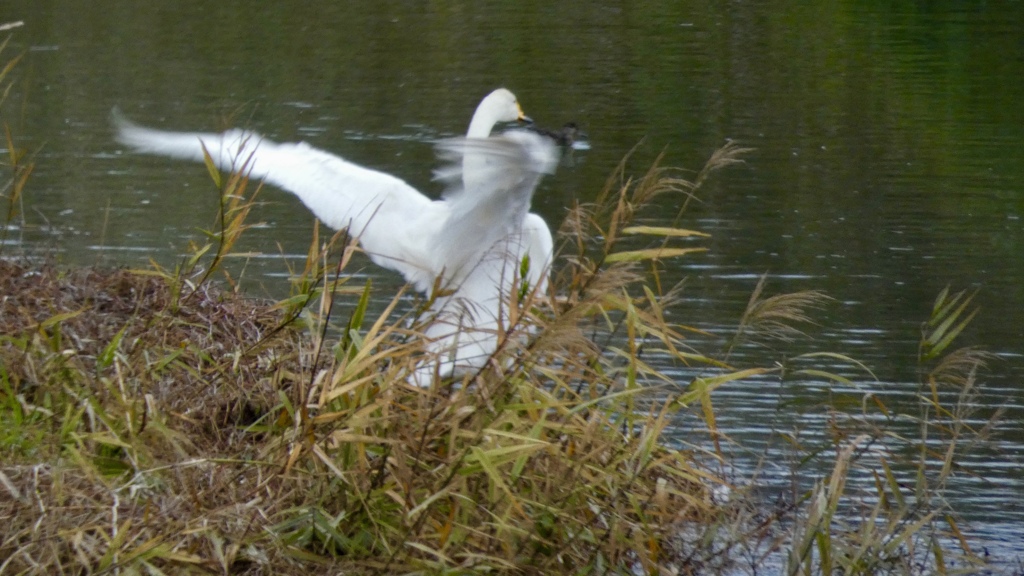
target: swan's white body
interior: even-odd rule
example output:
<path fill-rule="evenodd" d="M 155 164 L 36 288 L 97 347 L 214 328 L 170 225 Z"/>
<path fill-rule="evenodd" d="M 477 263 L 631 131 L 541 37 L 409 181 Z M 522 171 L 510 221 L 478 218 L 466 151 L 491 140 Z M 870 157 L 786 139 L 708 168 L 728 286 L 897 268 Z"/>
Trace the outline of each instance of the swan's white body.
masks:
<path fill-rule="evenodd" d="M 168 132 L 141 127 L 116 118 L 118 140 L 136 151 L 203 162 L 205 149 L 222 170 L 245 169 L 251 175 L 295 194 L 322 222 L 334 229 L 348 228 L 374 263 L 401 273 L 418 290 L 429 295 L 436 285 L 442 289 L 431 307 L 435 317 L 425 331 L 429 359 L 414 376 L 415 383 L 428 386 L 435 372 L 444 376 L 482 367 L 498 346 L 500 330 L 505 327 L 509 292 L 521 280 L 545 291 L 553 246 L 551 233 L 542 218 L 528 211 L 533 192 L 543 174 L 552 172 L 558 162 L 554 146 L 542 137 L 520 131 L 489 138 L 494 124 L 524 118 L 512 92 L 500 88 L 486 97 L 477 108 L 466 138 L 439 142 L 439 153 L 454 164 L 437 174 L 451 185 L 443 200 L 430 200 L 400 179 L 349 162 L 303 143 L 276 144 L 252 132 L 233 130 L 218 134 Z M 526 279 L 517 278 L 524 255 L 531 262 Z"/>

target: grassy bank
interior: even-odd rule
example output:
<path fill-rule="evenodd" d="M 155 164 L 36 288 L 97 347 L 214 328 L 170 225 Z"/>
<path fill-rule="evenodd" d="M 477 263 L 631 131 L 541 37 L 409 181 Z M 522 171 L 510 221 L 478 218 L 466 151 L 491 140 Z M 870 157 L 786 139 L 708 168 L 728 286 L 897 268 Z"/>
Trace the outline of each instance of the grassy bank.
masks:
<path fill-rule="evenodd" d="M 660 318 L 664 299 L 642 289 L 638 261 L 690 250 L 670 247 L 614 252 L 615 240 L 634 209 L 656 196 L 693 186 L 656 169 L 610 193 L 607 229 L 593 230 L 599 210 L 580 208 L 573 216 L 580 238 L 602 236 L 608 244 L 593 257 L 588 241 L 567 270 L 567 300 L 551 306 L 541 294 L 523 293 L 493 364 L 477 374 L 424 391 L 406 382 L 421 354 L 413 313 L 392 317 L 399 298 L 377 318 L 367 317 L 369 286 L 353 290 L 344 284 L 344 269 L 355 245 L 314 241 L 305 271 L 295 279 L 296 295 L 278 304 L 259 303 L 216 288 L 209 279 L 244 227 L 246 179 L 234 176 L 218 182 L 224 202 L 218 241 L 200 248 L 177 270 L 95 272 L 4 264 L 5 287 L 3 357 L 5 484 L 13 498 L 4 514 L 14 520 L 3 546 L 17 572 L 47 557 L 60 570 L 142 566 L 284 572 L 307 570 L 309 562 L 368 572 L 526 569 L 540 573 L 571 572 L 600 566 L 656 568 L 668 562 L 682 562 L 676 534 L 683 523 L 708 524 L 716 512 L 710 493 L 722 482 L 687 450 L 668 449 L 660 438 L 672 415 L 687 403 L 654 384 L 664 379 L 640 359 L 653 344 L 688 363 L 721 364 L 683 348 L 680 331 Z M 338 341 L 324 341 L 334 297 L 359 300 Z M 683 231 L 624 229 L 628 232 L 680 236 Z"/>
<path fill-rule="evenodd" d="M 743 150 L 726 145 L 691 179 L 656 165 L 638 173 L 624 160 L 591 205 L 573 207 L 559 235 L 562 245 L 551 295 L 520 290 L 493 362 L 477 373 L 422 390 L 407 383 L 423 352 L 418 336 L 427 302 L 417 306 L 398 295 L 381 311 L 369 307 L 372 285 L 354 285 L 345 272 L 359 246 L 343 235 L 312 238 L 305 268 L 292 276 L 292 296 L 276 303 L 251 299 L 238 292 L 225 260 L 245 228 L 255 184 L 238 175 L 213 174 L 221 208 L 209 243 L 197 246 L 175 269 L 92 270 L 0 259 L 0 574 L 110 573 L 223 574 L 501 574 L 939 573 L 981 566 L 941 494 L 964 443 L 985 433 L 964 424 L 984 354 L 951 346 L 972 315 L 969 295 L 942 293 L 922 335 L 920 411 L 902 415 L 869 391 L 851 414 L 833 408 L 828 447 L 807 448 L 806 458 L 828 458 L 832 468 L 790 502 L 765 502 L 748 479 L 726 476 L 729 436 L 716 426 L 715 389 L 746 379 L 852 382 L 818 367 L 816 360 L 859 366 L 840 354 L 807 355 L 764 366 L 736 366 L 729 350 L 751 340 L 795 337 L 826 298 L 817 292 L 769 295 L 759 285 L 727 346 L 710 352 L 694 348 L 700 331 L 664 319 L 681 290 L 660 284 L 660 267 L 701 250 L 701 232 L 637 225 L 637 218 L 660 195 L 677 195 L 683 208 L 714 172 L 740 160 Z M 9 132 L 2 198 L 10 222 L 21 210 L 31 166 Z M 696 374 L 685 383 L 668 378 L 648 360 L 654 356 Z M 921 435 L 900 438 L 885 424 L 898 416 L 917 419 Z M 682 414 L 702 422 L 684 441 L 665 435 Z M 848 480 L 866 475 L 874 491 L 848 490 Z M 337 300 L 351 303 L 339 318 Z"/>

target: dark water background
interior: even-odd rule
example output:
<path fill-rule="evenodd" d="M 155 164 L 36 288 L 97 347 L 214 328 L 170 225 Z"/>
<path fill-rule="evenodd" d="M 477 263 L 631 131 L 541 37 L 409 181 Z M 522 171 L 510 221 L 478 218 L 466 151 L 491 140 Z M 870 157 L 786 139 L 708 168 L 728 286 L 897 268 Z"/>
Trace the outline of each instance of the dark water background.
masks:
<path fill-rule="evenodd" d="M 1024 524 L 1024 86 L 1024 5 L 1019 2 L 606 2 L 375 2 L 371 3 L 210 1 L 65 3 L 52 0 L 5 0 L 0 6 L 0 23 L 23 20 L 4 56 L 27 52 L 5 112 L 17 143 L 34 151 L 36 170 L 26 193 L 24 216 L 12 224 L 3 254 L 49 255 L 66 264 L 172 264 L 214 219 L 216 195 L 203 167 L 123 153 L 111 137 L 108 115 L 114 104 L 142 124 L 181 130 L 207 130 L 245 124 L 276 140 L 304 140 L 432 191 L 433 138 L 462 133 L 479 98 L 498 85 L 512 88 L 531 117 L 549 127 L 576 120 L 590 133 L 591 150 L 577 151 L 539 191 L 533 206 L 554 228 L 573 199 L 592 199 L 622 156 L 643 139 L 631 165 L 639 173 L 663 150 L 666 164 L 697 169 L 715 148 L 730 139 L 755 148 L 742 166 L 717 174 L 681 224 L 713 234 L 708 252 L 670 265 L 665 280 L 688 279 L 685 301 L 670 312 L 672 320 L 720 335 L 694 344 L 713 351 L 732 330 L 760 275 L 767 272 L 769 292 L 820 289 L 836 299 L 819 312 L 809 338 L 768 349 L 740 349 L 734 360 L 756 362 L 816 350 L 843 352 L 869 364 L 879 380 L 857 373 L 859 390 L 837 390 L 821 383 L 742 382 L 724 388 L 715 397 L 720 426 L 747 449 L 740 461 L 763 468 L 761 483 L 787 487 L 793 470 L 774 431 L 797 433 L 810 444 L 825 443 L 826 404 L 838 396 L 857 401 L 866 390 L 910 406 L 916 389 L 916 354 L 921 325 L 941 288 L 976 289 L 981 311 L 962 341 L 993 351 L 974 423 L 980 426 L 1000 406 L 1006 410 L 990 441 L 967 453 L 952 484 L 952 499 L 984 546 L 1005 557 L 1021 553 Z M 254 295 L 286 294 L 287 261 L 300 262 L 308 246 L 312 219 L 296 200 L 268 189 L 252 219 L 267 223 L 246 237 L 245 284 Z M 644 215 L 649 224 L 668 224 L 678 207 L 668 200 Z M 385 299 L 399 278 L 366 265 Z M 803 482 L 828 472 L 812 464 L 798 470 Z M 663 367 L 685 382 L 691 375 L 673 366 Z"/>

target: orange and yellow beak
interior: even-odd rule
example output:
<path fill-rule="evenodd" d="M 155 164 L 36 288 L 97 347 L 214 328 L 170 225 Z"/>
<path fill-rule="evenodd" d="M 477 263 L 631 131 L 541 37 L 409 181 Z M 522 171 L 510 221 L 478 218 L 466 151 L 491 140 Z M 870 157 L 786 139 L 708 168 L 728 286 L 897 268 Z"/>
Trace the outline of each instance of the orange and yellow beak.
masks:
<path fill-rule="evenodd" d="M 517 121 L 527 124 L 532 124 L 533 120 L 524 114 L 521 107 L 517 101 L 516 106 L 518 112 L 518 116 Z"/>

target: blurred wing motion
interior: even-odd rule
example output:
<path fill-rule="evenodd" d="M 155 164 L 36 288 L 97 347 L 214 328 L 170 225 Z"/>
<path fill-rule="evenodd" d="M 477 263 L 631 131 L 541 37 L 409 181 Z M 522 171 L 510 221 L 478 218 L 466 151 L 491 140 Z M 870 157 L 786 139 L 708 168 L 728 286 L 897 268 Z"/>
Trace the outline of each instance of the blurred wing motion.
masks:
<path fill-rule="evenodd" d="M 222 171 L 241 171 L 295 194 L 322 222 L 335 229 L 348 228 L 374 263 L 399 272 L 420 291 L 429 294 L 438 278 L 443 291 L 431 307 L 436 319 L 425 330 L 428 352 L 437 358 L 417 373 L 417 384 L 428 384 L 434 371 L 447 375 L 481 367 L 496 348 L 509 292 L 521 279 L 544 291 L 553 245 L 550 231 L 541 218 L 528 212 L 532 196 L 542 176 L 555 170 L 558 155 L 553 142 L 538 135 L 520 131 L 487 138 L 458 138 L 437 142 L 439 157 L 450 163 L 436 173 L 449 186 L 442 200 L 431 200 L 398 178 L 357 165 L 303 143 L 277 144 L 249 131 L 231 130 L 220 134 L 168 132 L 137 126 L 115 112 L 114 119 L 118 141 L 138 152 L 202 162 L 205 150 Z M 526 279 L 517 278 L 524 255 L 531 263 Z"/>
<path fill-rule="evenodd" d="M 557 165 L 556 148 L 544 139 L 524 132 L 509 132 L 485 139 L 463 138 L 443 140 L 437 143 L 438 156 L 449 163 L 435 172 L 435 178 L 447 184 L 444 197 L 450 208 L 447 224 L 438 232 L 436 249 L 446 255 L 446 265 L 451 278 L 460 278 L 460 269 L 479 260 L 482 251 L 510 238 L 531 243 L 524 235 L 524 225 L 528 219 L 536 225 L 528 213 L 533 194 L 542 177 L 553 172 Z M 550 264 L 550 247 L 546 252 L 535 260 L 531 254 L 532 265 L 539 271 Z M 535 285 L 543 283 L 544 276 L 531 275 L 530 281 Z M 550 233 L 539 217 L 534 216 L 541 224 L 549 242 Z M 517 267 L 523 253 L 519 249 L 516 253 Z M 472 164 L 474 170 L 471 176 L 466 173 Z"/>

